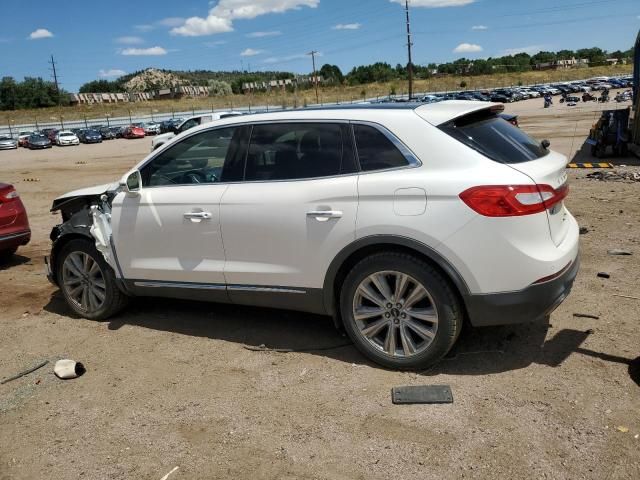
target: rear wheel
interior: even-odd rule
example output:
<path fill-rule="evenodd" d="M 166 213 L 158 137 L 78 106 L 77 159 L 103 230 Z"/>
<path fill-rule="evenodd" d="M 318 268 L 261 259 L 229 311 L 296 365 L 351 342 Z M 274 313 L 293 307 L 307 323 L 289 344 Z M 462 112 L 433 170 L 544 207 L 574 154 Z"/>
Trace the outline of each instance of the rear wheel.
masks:
<path fill-rule="evenodd" d="M 67 303 L 76 314 L 89 319 L 104 320 L 117 313 L 127 305 L 128 297 L 117 287 L 114 272 L 91 242 L 79 239 L 71 241 L 63 247 L 59 256 L 57 272 L 59 285 Z"/>
<path fill-rule="evenodd" d="M 452 347 L 460 332 L 462 325 L 462 310 L 454 292 L 445 278 L 429 265 L 414 256 L 398 253 L 380 253 L 366 258 L 356 265 L 347 276 L 342 288 L 340 304 L 345 329 L 359 350 L 374 362 L 394 369 L 423 369 L 440 360 Z"/>

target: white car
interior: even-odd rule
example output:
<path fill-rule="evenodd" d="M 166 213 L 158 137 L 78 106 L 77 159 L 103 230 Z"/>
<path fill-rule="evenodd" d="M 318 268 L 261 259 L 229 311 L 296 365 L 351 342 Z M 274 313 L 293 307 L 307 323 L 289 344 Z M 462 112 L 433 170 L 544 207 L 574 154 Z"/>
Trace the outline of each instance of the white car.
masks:
<path fill-rule="evenodd" d="M 79 145 L 80 141 L 76 134 L 70 131 L 61 131 L 56 134 L 55 141 L 56 145 L 61 146 L 75 145 Z"/>
<path fill-rule="evenodd" d="M 538 98 L 540 97 L 540 93 L 534 90 L 526 89 L 522 89 L 521 92 L 527 94 L 529 98 Z"/>
<path fill-rule="evenodd" d="M 144 124 L 143 128 L 145 133 L 145 135 L 156 135 L 160 133 L 160 124 L 156 122 L 150 122 L 145 124 Z"/>
<path fill-rule="evenodd" d="M 235 112 L 222 112 L 218 113 L 214 113 L 190 117 L 177 126 L 174 131 L 156 135 L 152 142 L 151 151 L 155 150 L 171 140 L 176 136 L 198 126 L 222 119 L 241 115 L 241 113 Z M 158 126 L 158 133 L 159 131 L 159 124 Z"/>
<path fill-rule="evenodd" d="M 287 111 L 226 119 L 192 129 L 162 149 L 152 153 L 115 183 L 69 193 L 53 201 L 52 211 L 61 211 L 63 222 L 52 230 L 53 247 L 47 262 L 50 279 L 59 286 L 71 310 L 88 319 L 105 319 L 121 311 L 130 296 L 158 296 L 280 308 L 330 315 L 369 359 L 391 368 L 420 369 L 442 358 L 454 344 L 465 320 L 476 326 L 508 324 L 544 319 L 567 297 L 579 267 L 579 228 L 563 202 L 567 192 L 566 157 L 549 149 L 548 141 L 539 142 L 499 117 L 503 105 L 468 101 L 447 101 L 429 105 L 395 104 Z"/>

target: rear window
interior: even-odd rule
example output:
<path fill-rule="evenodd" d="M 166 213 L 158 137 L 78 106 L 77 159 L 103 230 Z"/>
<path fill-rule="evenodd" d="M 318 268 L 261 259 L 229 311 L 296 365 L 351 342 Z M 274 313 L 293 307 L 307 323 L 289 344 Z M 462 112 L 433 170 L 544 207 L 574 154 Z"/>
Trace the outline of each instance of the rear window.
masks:
<path fill-rule="evenodd" d="M 537 141 L 493 112 L 481 111 L 460 118 L 447 123 L 439 128 L 446 133 L 470 147 L 495 161 L 508 164 L 520 163 L 535 160 L 545 156 L 550 152 Z"/>

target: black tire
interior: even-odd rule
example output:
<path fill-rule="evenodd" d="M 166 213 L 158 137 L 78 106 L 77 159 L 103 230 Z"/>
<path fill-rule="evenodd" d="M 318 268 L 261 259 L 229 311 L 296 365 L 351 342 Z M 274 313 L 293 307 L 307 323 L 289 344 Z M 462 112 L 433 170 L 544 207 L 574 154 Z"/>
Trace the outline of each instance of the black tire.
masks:
<path fill-rule="evenodd" d="M 17 252 L 17 247 L 14 247 L 14 248 L 3 250 L 0 251 L 0 264 L 3 264 L 9 261 L 13 255 Z"/>
<path fill-rule="evenodd" d="M 62 248 L 58 256 L 57 267 L 57 282 L 68 306 L 78 315 L 84 318 L 95 320 L 103 320 L 107 319 L 121 311 L 128 303 L 129 297 L 120 290 L 117 285 L 115 275 L 111 267 L 107 264 L 102 255 L 89 240 L 77 239 L 69 242 Z M 65 287 L 64 278 L 63 267 L 68 257 L 75 253 L 79 253 L 87 255 L 99 266 L 101 275 L 104 281 L 104 299 L 97 309 L 83 309 L 70 295 L 69 289 Z"/>
<path fill-rule="evenodd" d="M 388 368 L 406 370 L 416 370 L 425 369 L 437 362 L 447 354 L 456 341 L 461 331 L 463 322 L 463 311 L 457 296 L 446 278 L 431 266 L 418 258 L 404 253 L 389 252 L 370 255 L 362 260 L 349 272 L 342 286 L 340 297 L 340 308 L 345 330 L 358 349 L 371 360 Z M 406 356 L 397 356 L 386 353 L 381 346 L 377 347 L 361 333 L 354 315 L 357 291 L 361 283 L 372 274 L 390 271 L 407 275 L 422 284 L 427 291 L 437 313 L 437 329 L 431 343 L 422 351 Z M 403 322 L 396 317 L 395 323 Z"/>

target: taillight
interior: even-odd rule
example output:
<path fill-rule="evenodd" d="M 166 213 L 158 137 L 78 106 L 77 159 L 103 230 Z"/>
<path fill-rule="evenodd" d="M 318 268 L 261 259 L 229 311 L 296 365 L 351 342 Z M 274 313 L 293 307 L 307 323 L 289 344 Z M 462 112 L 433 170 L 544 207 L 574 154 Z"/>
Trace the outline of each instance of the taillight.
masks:
<path fill-rule="evenodd" d="M 11 187 L 6 190 L 0 191 L 0 203 L 5 203 L 19 197 L 19 196 L 18 192 L 13 188 Z"/>
<path fill-rule="evenodd" d="M 568 185 L 566 184 L 555 190 L 551 185 L 517 185 L 481 186 L 470 188 L 459 195 L 466 205 L 481 215 L 492 217 L 522 216 L 544 212 L 563 200 L 568 194 Z"/>

